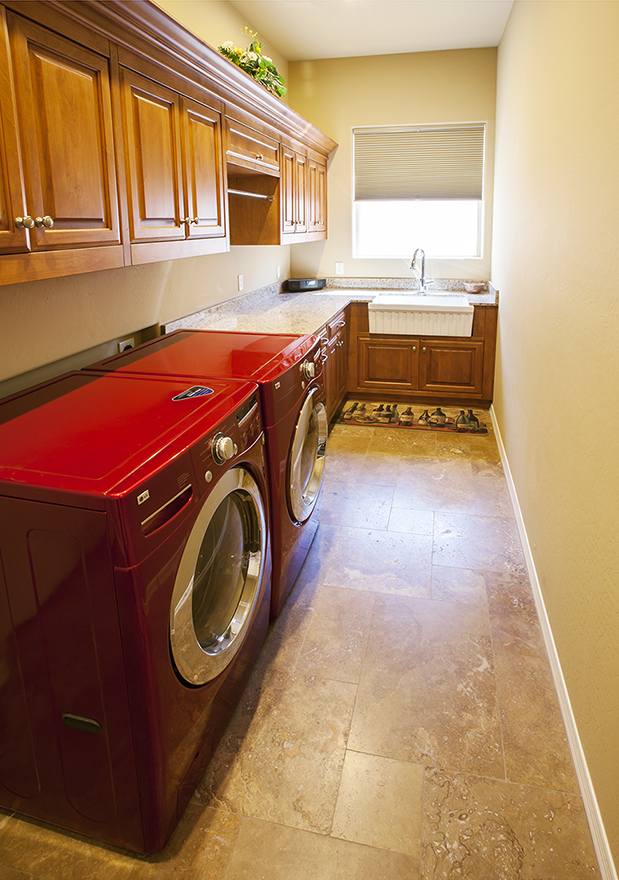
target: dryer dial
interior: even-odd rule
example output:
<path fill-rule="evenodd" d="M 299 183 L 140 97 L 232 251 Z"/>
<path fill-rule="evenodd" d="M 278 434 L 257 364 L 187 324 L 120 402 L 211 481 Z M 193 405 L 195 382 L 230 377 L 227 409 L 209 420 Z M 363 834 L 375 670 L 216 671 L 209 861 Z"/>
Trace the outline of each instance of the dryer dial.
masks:
<path fill-rule="evenodd" d="M 216 463 L 222 465 L 227 461 L 233 458 L 239 449 L 231 437 L 219 433 L 213 438 L 212 447 L 212 451 L 213 457 Z"/>
<path fill-rule="evenodd" d="M 306 360 L 301 365 L 301 370 L 306 379 L 311 379 L 315 377 L 315 364 Z"/>

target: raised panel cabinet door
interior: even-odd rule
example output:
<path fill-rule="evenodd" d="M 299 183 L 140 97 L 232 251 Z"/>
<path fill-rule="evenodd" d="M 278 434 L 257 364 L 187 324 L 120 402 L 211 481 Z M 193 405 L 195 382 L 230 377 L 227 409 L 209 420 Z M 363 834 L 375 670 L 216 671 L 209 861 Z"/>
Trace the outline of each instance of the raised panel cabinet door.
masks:
<path fill-rule="evenodd" d="M 24 216 L 25 212 L 22 190 L 15 113 L 10 71 L 9 44 L 5 8 L 0 6 L 0 254 L 27 252 L 29 248 L 29 237 L 25 227 L 18 228 L 15 223 L 16 218 Z"/>
<path fill-rule="evenodd" d="M 326 196 L 326 166 L 312 159 L 308 159 L 308 164 L 307 168 L 308 176 L 308 197 L 307 201 L 308 209 L 308 224 L 307 228 L 309 232 L 322 232 L 326 231 L 326 207 L 327 203 Z"/>
<path fill-rule="evenodd" d="M 120 234 L 108 59 L 10 13 L 8 20 L 16 95 L 25 189 L 25 209 L 37 225 L 29 232 L 32 251 L 119 244 Z"/>
<path fill-rule="evenodd" d="M 295 233 L 307 233 L 307 157 L 296 152 L 295 157 L 295 184 L 296 206 L 296 218 Z"/>
<path fill-rule="evenodd" d="M 183 98 L 181 104 L 185 177 L 185 200 L 190 220 L 188 230 L 190 238 L 211 237 L 222 237 L 226 235 L 222 133 L 221 114 L 195 101 Z"/>
<path fill-rule="evenodd" d="M 419 390 L 433 391 L 473 393 L 481 394 L 482 389 L 484 341 L 453 340 L 435 341 L 428 339 L 420 339 L 421 346 L 419 370 Z"/>
<path fill-rule="evenodd" d="M 384 390 L 418 390 L 419 343 L 417 339 L 401 339 L 390 338 L 380 339 L 375 335 L 361 336 L 357 340 L 357 379 L 359 389 Z"/>
<path fill-rule="evenodd" d="M 296 155 L 294 151 L 282 145 L 281 178 L 281 205 L 282 233 L 287 234 L 295 233 L 296 217 L 296 204 L 295 181 Z"/>
<path fill-rule="evenodd" d="M 174 91 L 145 78 L 130 70 L 121 68 L 121 84 L 125 127 L 127 172 L 129 195 L 130 238 L 132 242 L 184 240 L 189 222 L 184 203 L 180 130 L 180 95 Z"/>

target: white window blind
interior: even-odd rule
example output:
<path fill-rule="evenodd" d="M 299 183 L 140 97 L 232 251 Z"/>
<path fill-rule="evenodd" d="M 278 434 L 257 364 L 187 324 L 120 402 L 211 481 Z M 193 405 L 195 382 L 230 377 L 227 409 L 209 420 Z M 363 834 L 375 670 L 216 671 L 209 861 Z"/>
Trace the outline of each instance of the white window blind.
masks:
<path fill-rule="evenodd" d="M 423 127 L 358 128 L 353 130 L 354 142 L 354 180 L 355 200 L 427 199 L 457 199 L 482 200 L 485 127 L 483 123 L 458 126 Z"/>

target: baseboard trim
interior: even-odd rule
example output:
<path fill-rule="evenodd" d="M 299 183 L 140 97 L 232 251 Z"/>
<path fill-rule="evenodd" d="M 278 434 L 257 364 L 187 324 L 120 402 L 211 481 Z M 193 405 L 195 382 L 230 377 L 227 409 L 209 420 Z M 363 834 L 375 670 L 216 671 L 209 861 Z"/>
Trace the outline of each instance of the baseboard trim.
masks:
<path fill-rule="evenodd" d="M 530 545 L 505 449 L 493 405 L 490 414 L 513 507 L 537 610 L 557 692 L 569 744 L 592 837 L 594 847 L 602 880 L 619 880 L 608 841 L 576 723 L 541 590 Z"/>

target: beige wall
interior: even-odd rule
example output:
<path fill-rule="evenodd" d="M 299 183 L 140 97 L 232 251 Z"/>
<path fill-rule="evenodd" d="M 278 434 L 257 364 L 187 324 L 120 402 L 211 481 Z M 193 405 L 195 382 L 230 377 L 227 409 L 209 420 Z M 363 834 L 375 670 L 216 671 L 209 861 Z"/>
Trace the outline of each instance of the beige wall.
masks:
<path fill-rule="evenodd" d="M 244 290 L 249 291 L 276 281 L 276 267 L 280 266 L 282 279 L 289 276 L 290 247 L 233 247 L 229 253 L 187 259 L 75 276 L 48 281 L 30 282 L 0 288 L 0 382 L 9 378 L 159 322 L 164 323 L 238 295 L 236 275 L 244 275 Z M 161 0 L 160 5 L 190 30 L 212 46 L 225 39 L 244 41 L 242 29 L 247 23 L 226 0 Z M 273 53 L 273 58 L 286 78 L 286 63 Z"/>
<path fill-rule="evenodd" d="M 487 122 L 487 195 L 488 207 L 483 259 L 467 261 L 427 261 L 427 275 L 435 277 L 489 279 L 495 95 L 496 48 L 299 62 L 289 62 L 290 105 L 340 144 L 331 160 L 329 170 L 329 237 L 327 242 L 292 247 L 292 274 L 335 275 L 334 262 L 344 262 L 344 275 L 354 277 L 411 277 L 410 260 L 353 260 L 352 223 L 352 128 L 364 126 L 443 123 L 450 122 Z M 419 243 L 411 241 L 411 255 Z"/>
<path fill-rule="evenodd" d="M 619 152 L 619 2 L 590 0 L 516 0 L 498 54 L 496 164 L 493 281 L 500 290 L 500 335 L 495 406 L 574 713 L 615 860 L 619 864 L 619 541 L 619 176 L 616 165 Z"/>
<path fill-rule="evenodd" d="M 246 27 L 255 32 L 257 29 L 247 20 L 226 0 L 153 0 L 156 4 L 190 31 L 215 48 L 228 40 L 241 48 L 247 48 L 250 40 L 244 31 Z M 258 39 L 263 45 L 263 54 L 270 56 L 286 82 L 288 78 L 288 61 L 268 43 L 267 35 L 258 32 Z"/>

